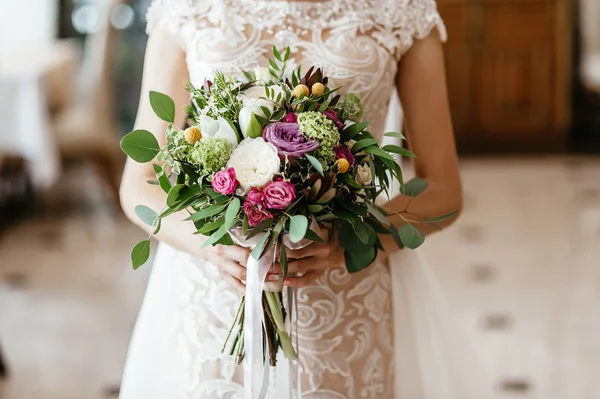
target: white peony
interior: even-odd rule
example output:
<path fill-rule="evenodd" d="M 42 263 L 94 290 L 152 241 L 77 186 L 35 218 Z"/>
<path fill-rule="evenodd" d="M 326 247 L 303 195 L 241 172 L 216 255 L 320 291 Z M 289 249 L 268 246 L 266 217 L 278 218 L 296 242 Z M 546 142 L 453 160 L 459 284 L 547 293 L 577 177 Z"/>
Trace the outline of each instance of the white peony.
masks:
<path fill-rule="evenodd" d="M 358 165 L 356 169 L 355 175 L 355 179 L 359 184 L 366 185 L 370 185 L 372 182 L 372 176 L 371 169 L 369 165 Z"/>
<path fill-rule="evenodd" d="M 238 135 L 229 123 L 224 119 L 220 117 L 216 120 L 206 115 L 200 116 L 199 125 L 200 129 L 202 133 L 203 138 L 209 137 L 218 138 L 224 138 L 231 142 L 234 149 L 238 146 Z"/>
<path fill-rule="evenodd" d="M 268 84 L 272 79 L 272 77 L 270 73 L 269 68 L 263 67 L 256 67 L 255 70 L 255 76 L 257 83 Z"/>
<path fill-rule="evenodd" d="M 232 153 L 228 162 L 227 167 L 234 168 L 236 178 L 246 193 L 252 187 L 262 187 L 273 179 L 273 178 L 280 170 L 280 160 L 277 149 L 271 144 L 260 138 L 250 138 L 244 139 Z"/>

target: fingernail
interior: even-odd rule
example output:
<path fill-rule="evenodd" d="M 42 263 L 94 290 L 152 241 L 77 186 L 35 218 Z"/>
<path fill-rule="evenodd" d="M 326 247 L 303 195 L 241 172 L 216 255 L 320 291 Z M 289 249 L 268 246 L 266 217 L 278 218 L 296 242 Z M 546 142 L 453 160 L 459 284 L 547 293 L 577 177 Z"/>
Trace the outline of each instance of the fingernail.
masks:
<path fill-rule="evenodd" d="M 268 276 L 268 280 L 272 281 L 276 281 L 280 280 L 280 275 L 276 274 L 271 274 Z"/>

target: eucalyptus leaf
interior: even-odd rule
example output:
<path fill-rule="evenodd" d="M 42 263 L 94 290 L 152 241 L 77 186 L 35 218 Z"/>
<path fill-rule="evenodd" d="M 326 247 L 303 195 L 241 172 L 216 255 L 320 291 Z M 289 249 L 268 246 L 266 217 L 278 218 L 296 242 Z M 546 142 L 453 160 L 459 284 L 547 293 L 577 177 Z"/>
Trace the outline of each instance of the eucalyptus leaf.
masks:
<path fill-rule="evenodd" d="M 153 226 L 156 222 L 157 216 L 158 216 L 156 212 L 150 208 L 144 205 L 139 205 L 135 207 L 135 212 L 138 217 L 147 225 L 149 226 Z"/>
<path fill-rule="evenodd" d="M 151 185 L 159 185 L 159 184 L 158 180 L 147 180 L 146 182 Z"/>
<path fill-rule="evenodd" d="M 355 230 L 352 226 L 345 222 L 339 230 L 338 235 L 338 240 L 340 244 L 346 251 L 351 252 L 363 252 L 367 250 L 374 245 L 376 234 L 372 235 L 374 236 L 369 235 L 369 242 L 365 243 L 359 238 Z M 374 230 L 370 229 L 374 232 Z"/>
<path fill-rule="evenodd" d="M 181 191 L 181 190 L 185 188 L 185 184 L 177 184 L 170 189 L 168 194 L 167 197 L 167 205 L 170 207 L 174 206 L 178 201 L 179 195 Z"/>
<path fill-rule="evenodd" d="M 201 247 L 202 249 L 211 245 L 216 245 L 217 242 L 226 234 L 228 234 L 228 230 L 225 225 L 223 225 L 217 230 L 205 241 Z"/>
<path fill-rule="evenodd" d="M 409 196 L 414 197 L 420 194 L 428 188 L 429 182 L 421 179 L 417 177 L 415 177 L 404 185 L 403 194 Z"/>
<path fill-rule="evenodd" d="M 365 201 L 370 213 L 380 222 L 384 225 L 390 227 L 391 223 L 385 214 L 380 210 L 378 206 L 374 204 L 369 201 Z"/>
<path fill-rule="evenodd" d="M 325 241 L 311 229 L 307 229 L 306 233 L 304 237 L 306 239 L 316 242 L 321 243 L 325 243 Z"/>
<path fill-rule="evenodd" d="M 145 130 L 134 130 L 122 138 L 120 142 L 121 149 L 132 159 L 140 163 L 144 163 L 152 161 L 156 155 L 160 152 L 160 146 L 155 136 L 151 133 Z"/>
<path fill-rule="evenodd" d="M 157 164 L 153 164 L 153 168 L 161 188 L 162 188 L 165 193 L 169 192 L 172 186 L 170 181 L 165 172 L 161 166 Z"/>
<path fill-rule="evenodd" d="M 272 232 L 268 231 L 261 239 L 256 246 L 252 252 L 252 256 L 257 260 L 260 259 L 260 255 L 264 246 L 266 242 L 269 238 Z"/>
<path fill-rule="evenodd" d="M 229 233 L 226 233 L 223 237 L 216 242 L 215 245 L 223 245 L 228 246 L 235 245 L 235 243 Z"/>
<path fill-rule="evenodd" d="M 204 209 L 193 214 L 186 219 L 186 220 L 190 220 L 195 221 L 208 218 L 216 215 L 222 212 L 226 209 L 227 205 L 213 205 Z"/>
<path fill-rule="evenodd" d="M 290 218 L 290 240 L 294 243 L 301 241 L 304 237 L 306 233 L 308 226 L 308 220 L 305 216 L 301 215 L 295 215 Z"/>
<path fill-rule="evenodd" d="M 174 123 L 175 117 L 175 105 L 173 100 L 168 96 L 162 93 L 150 91 L 149 95 L 150 99 L 150 103 L 156 115 L 161 119 L 170 123 Z"/>
<path fill-rule="evenodd" d="M 345 209 L 338 209 L 340 208 L 333 210 L 333 214 L 336 218 L 344 220 L 348 222 L 354 226 L 355 223 L 357 219 L 357 215 Z"/>
<path fill-rule="evenodd" d="M 318 173 L 319 173 L 324 176 L 324 172 L 322 164 L 314 157 L 308 154 L 305 154 L 305 156 Z"/>
<path fill-rule="evenodd" d="M 362 220 L 358 219 L 354 225 L 354 229 L 357 237 L 359 238 L 362 243 L 367 244 L 375 241 L 376 237 L 376 233 L 373 228 L 369 225 L 363 222 Z"/>
<path fill-rule="evenodd" d="M 150 252 L 150 240 L 144 240 L 139 242 L 134 246 L 132 250 L 131 255 L 132 266 L 135 271 L 141 266 L 146 263 L 149 258 Z"/>
<path fill-rule="evenodd" d="M 424 243 L 425 239 L 424 235 L 420 232 L 417 228 L 410 224 L 404 224 L 398 231 L 398 233 L 402 242 L 407 248 L 412 249 L 416 249 Z"/>

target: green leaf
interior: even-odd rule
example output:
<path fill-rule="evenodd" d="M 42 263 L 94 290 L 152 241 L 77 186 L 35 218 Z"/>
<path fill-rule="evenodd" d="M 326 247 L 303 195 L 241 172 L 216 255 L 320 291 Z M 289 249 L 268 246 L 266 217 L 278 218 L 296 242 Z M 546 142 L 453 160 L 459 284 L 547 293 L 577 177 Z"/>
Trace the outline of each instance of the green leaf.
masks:
<path fill-rule="evenodd" d="M 421 179 L 417 177 L 415 177 L 404 185 L 404 189 L 402 190 L 403 194 L 409 196 L 414 197 L 420 194 L 428 188 L 429 182 Z"/>
<path fill-rule="evenodd" d="M 374 234 L 368 233 L 369 237 L 368 242 L 363 242 L 358 236 L 354 228 L 346 223 L 345 222 L 340 230 L 339 228 L 338 239 L 340 244 L 346 251 L 354 253 L 355 252 L 363 252 L 367 250 L 375 244 L 376 235 L 373 229 L 369 227 L 373 232 Z"/>
<path fill-rule="evenodd" d="M 154 226 L 155 223 L 158 215 L 155 211 L 148 207 L 144 205 L 139 205 L 135 207 L 135 212 L 136 214 L 143 222 L 149 226 Z"/>
<path fill-rule="evenodd" d="M 345 209 L 338 209 L 340 208 L 333 210 L 333 214 L 336 218 L 344 220 L 348 222 L 354 226 L 355 222 L 356 222 L 357 218 L 356 214 Z"/>
<path fill-rule="evenodd" d="M 228 205 L 213 205 L 204 209 L 193 214 L 186 219 L 187 220 L 195 221 L 208 218 L 209 217 L 214 216 L 224 211 L 227 206 Z"/>
<path fill-rule="evenodd" d="M 323 210 L 324 208 L 324 206 L 323 205 L 315 204 L 310 204 L 312 205 L 308 205 L 308 208 L 311 213 L 317 213 Z"/>
<path fill-rule="evenodd" d="M 291 51 L 290 47 L 287 47 L 286 50 L 284 57 L 284 61 L 287 61 L 289 58 Z"/>
<path fill-rule="evenodd" d="M 246 71 L 242 71 L 247 80 L 250 82 L 254 81 L 254 77 L 248 72 Z"/>
<path fill-rule="evenodd" d="M 280 53 L 274 45 L 273 47 L 273 53 L 276 59 L 280 61 L 282 61 L 281 55 Z M 271 61 L 270 59 L 269 61 Z"/>
<path fill-rule="evenodd" d="M 305 216 L 301 215 L 296 215 L 290 218 L 290 240 L 294 243 L 301 241 L 304 237 L 306 233 L 308 226 L 308 220 Z"/>
<path fill-rule="evenodd" d="M 263 221 L 249 231 L 246 237 L 248 239 L 249 239 L 264 231 L 268 228 L 274 223 L 274 219 L 272 218 Z"/>
<path fill-rule="evenodd" d="M 364 151 L 372 154 L 380 158 L 385 161 L 387 161 L 394 162 L 394 158 L 388 153 L 380 148 L 376 146 L 372 146 L 365 148 Z"/>
<path fill-rule="evenodd" d="M 408 157 L 417 157 L 412 152 L 406 149 L 396 145 L 386 145 L 381 149 L 389 153 L 399 154 L 400 155 Z"/>
<path fill-rule="evenodd" d="M 336 204 L 355 214 L 359 216 L 363 216 L 364 217 L 368 215 L 368 209 L 364 206 L 357 204 L 350 200 L 345 198 L 344 198 L 337 201 Z"/>
<path fill-rule="evenodd" d="M 168 96 L 162 93 L 150 91 L 149 95 L 150 99 L 150 103 L 156 115 L 161 119 L 170 123 L 174 123 L 175 119 L 175 105 L 172 99 Z"/>
<path fill-rule="evenodd" d="M 269 238 L 272 232 L 268 231 L 261 239 L 256 246 L 252 252 L 252 256 L 257 260 L 260 259 L 260 255 L 264 246 L 266 242 Z"/>
<path fill-rule="evenodd" d="M 253 138 L 257 138 L 262 136 L 263 128 L 263 126 L 259 120 L 259 119 L 257 115 L 253 113 L 250 119 L 250 124 L 247 133 L 247 137 Z"/>
<path fill-rule="evenodd" d="M 217 230 L 205 241 L 201 247 L 202 249 L 211 245 L 216 245 L 217 242 L 226 234 L 228 234 L 228 230 L 225 225 L 223 225 Z"/>
<path fill-rule="evenodd" d="M 325 243 L 325 241 L 311 229 L 307 229 L 306 233 L 304 237 L 306 239 L 316 242 L 321 243 Z"/>
<path fill-rule="evenodd" d="M 288 271 L 288 264 L 286 251 L 285 244 L 284 246 L 282 242 L 280 248 L 280 252 L 279 261 L 282 267 L 283 271 L 283 275 L 284 279 L 287 275 Z"/>
<path fill-rule="evenodd" d="M 226 202 L 228 202 L 230 197 L 220 194 L 215 191 L 209 186 L 205 186 L 204 188 L 208 195 L 218 204 L 223 204 Z"/>
<path fill-rule="evenodd" d="M 370 265 L 375 261 L 377 255 L 377 251 L 374 246 L 362 252 L 345 252 L 344 254 L 346 265 L 347 271 L 350 273 L 355 273 L 360 271 L 366 268 Z"/>
<path fill-rule="evenodd" d="M 172 186 L 162 167 L 161 166 L 157 164 L 153 164 L 153 168 L 159 183 L 164 192 L 167 193 L 169 192 Z"/>
<path fill-rule="evenodd" d="M 369 122 L 363 122 L 359 123 L 356 123 L 349 126 L 342 130 L 341 135 L 345 140 L 349 140 L 353 138 L 359 133 L 363 131 L 369 124 Z"/>
<path fill-rule="evenodd" d="M 395 242 L 399 249 L 401 249 L 405 247 L 405 246 L 402 241 L 398 232 L 398 230 L 393 224 L 390 229 L 390 233 L 391 233 Z"/>
<path fill-rule="evenodd" d="M 151 133 L 145 130 L 134 130 L 122 138 L 120 142 L 121 149 L 133 160 L 140 163 L 144 163 L 152 161 L 156 155 L 160 152 L 160 146 L 155 136 Z"/>
<path fill-rule="evenodd" d="M 407 139 L 405 137 L 405 136 L 400 133 L 396 132 L 387 132 L 389 133 L 385 133 L 384 136 L 396 138 L 403 140 Z"/>
<path fill-rule="evenodd" d="M 410 224 L 404 224 L 398 231 L 398 233 L 402 242 L 407 248 L 412 249 L 416 249 L 424 243 L 425 239 L 424 235 L 416 228 Z"/>
<path fill-rule="evenodd" d="M 235 243 L 231 237 L 229 233 L 227 233 L 219 240 L 214 244 L 217 245 L 223 245 L 228 246 L 235 245 Z"/>
<path fill-rule="evenodd" d="M 280 219 L 276 225 L 272 230 L 270 238 L 267 243 L 264 247 L 259 257 L 262 258 L 276 242 L 279 238 L 281 231 L 282 231 L 285 224 L 285 218 L 280 218 Z"/>
<path fill-rule="evenodd" d="M 273 60 L 269 59 L 269 63 L 271 66 L 275 71 L 279 71 L 280 69 L 279 67 Z M 280 61 L 282 60 L 278 58 L 279 62 Z"/>
<path fill-rule="evenodd" d="M 205 235 L 211 233 L 211 234 L 218 229 L 224 224 L 224 218 L 220 218 L 215 221 L 208 223 L 205 224 L 196 231 L 195 234 L 201 234 Z"/>
<path fill-rule="evenodd" d="M 381 223 L 384 225 L 390 227 L 391 223 L 383 212 L 374 204 L 369 201 L 365 201 L 370 213 Z"/>
<path fill-rule="evenodd" d="M 365 148 L 370 146 L 377 145 L 378 141 L 374 139 L 363 139 L 354 144 L 351 150 L 354 154 Z"/>
<path fill-rule="evenodd" d="M 426 219 L 425 222 L 431 223 L 440 222 L 446 220 L 455 216 L 458 212 L 457 210 L 451 212 L 437 217 L 431 218 Z"/>
<path fill-rule="evenodd" d="M 132 250 L 131 255 L 132 266 L 134 270 L 136 270 L 145 263 L 146 263 L 149 258 L 150 252 L 150 240 L 144 240 L 137 243 Z"/>
<path fill-rule="evenodd" d="M 158 180 L 147 180 L 146 182 L 151 185 L 159 185 L 159 184 Z"/>
<path fill-rule="evenodd" d="M 157 219 L 157 221 L 155 225 L 155 229 L 152 234 L 155 235 L 157 235 L 159 233 L 162 226 L 162 219 Z"/>
<path fill-rule="evenodd" d="M 372 227 L 358 219 L 354 225 L 354 229 L 357 237 L 359 238 L 362 243 L 367 244 L 372 241 L 374 242 L 376 238 L 376 233 Z"/>
<path fill-rule="evenodd" d="M 324 176 L 324 172 L 322 164 L 314 157 L 308 154 L 305 154 L 305 156 L 318 173 L 319 173 Z"/>
<path fill-rule="evenodd" d="M 225 223 L 228 227 L 229 228 L 233 227 L 237 221 L 237 216 L 239 212 L 241 206 L 240 201 L 238 198 L 233 198 L 233 200 L 229 203 L 225 216 Z"/>
<path fill-rule="evenodd" d="M 242 225 L 242 233 L 245 237 L 247 235 L 249 226 L 248 223 L 248 217 L 244 212 L 244 215 Z"/>
<path fill-rule="evenodd" d="M 167 198 L 167 204 L 169 207 L 173 207 L 178 201 L 179 195 L 182 189 L 185 188 L 185 184 L 177 184 L 170 189 Z"/>

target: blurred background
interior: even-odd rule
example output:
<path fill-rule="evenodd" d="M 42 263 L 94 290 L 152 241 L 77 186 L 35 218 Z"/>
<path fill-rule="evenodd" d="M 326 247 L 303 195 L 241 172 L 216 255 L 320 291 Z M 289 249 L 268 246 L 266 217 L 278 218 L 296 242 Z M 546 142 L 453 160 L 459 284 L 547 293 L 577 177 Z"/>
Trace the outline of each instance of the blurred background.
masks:
<path fill-rule="evenodd" d="M 465 210 L 461 219 L 446 233 L 432 237 L 423 250 L 436 267 L 470 339 L 493 376 L 496 398 L 600 399 L 600 268 L 600 0 L 437 0 L 451 38 L 445 46 L 451 103 L 465 186 Z M 129 248 L 144 235 L 125 219 L 118 206 L 118 186 L 124 160 L 117 141 L 132 128 L 138 99 L 145 41 L 145 12 L 151 0 L 0 0 L 0 399 L 86 399 L 117 398 L 127 346 L 150 268 L 132 272 L 129 261 Z"/>

